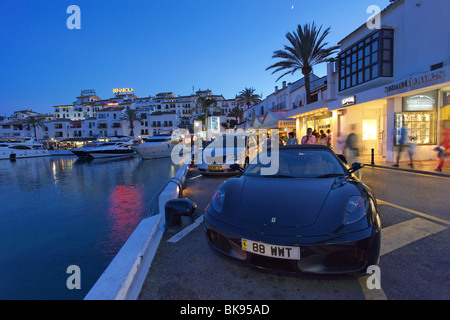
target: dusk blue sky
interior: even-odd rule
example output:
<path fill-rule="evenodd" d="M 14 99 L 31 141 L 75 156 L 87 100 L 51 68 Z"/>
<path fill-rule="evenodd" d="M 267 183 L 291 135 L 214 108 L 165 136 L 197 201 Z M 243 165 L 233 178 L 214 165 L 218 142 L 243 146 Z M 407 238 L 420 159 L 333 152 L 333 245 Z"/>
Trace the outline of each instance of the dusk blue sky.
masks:
<path fill-rule="evenodd" d="M 188 95 L 199 89 L 210 89 L 216 94 L 222 94 L 226 98 L 232 98 L 246 87 L 253 87 L 265 97 L 273 92 L 275 85 L 281 85 L 281 81 L 293 82 L 302 77 L 301 72 L 275 82 L 279 75 L 264 70 L 277 60 L 272 60 L 273 51 L 280 49 L 287 43 L 285 33 L 294 31 L 298 25 L 312 22 L 332 29 L 327 40 L 332 46 L 368 20 L 367 7 L 376 4 L 382 9 L 389 5 L 389 0 L 313 0 L 88 0 L 0 0 L 0 115 L 10 114 L 14 111 L 28 109 L 44 113 L 52 113 L 54 105 L 71 104 L 83 89 L 95 89 L 99 98 L 106 99 L 113 96 L 113 88 L 133 87 L 138 97 L 153 96 L 160 92 L 173 92 L 177 95 Z M 81 30 L 69 30 L 65 24 L 70 15 L 65 12 L 70 5 L 78 5 L 81 10 Z M 313 72 L 320 76 L 326 75 L 326 65 L 320 65 Z"/>

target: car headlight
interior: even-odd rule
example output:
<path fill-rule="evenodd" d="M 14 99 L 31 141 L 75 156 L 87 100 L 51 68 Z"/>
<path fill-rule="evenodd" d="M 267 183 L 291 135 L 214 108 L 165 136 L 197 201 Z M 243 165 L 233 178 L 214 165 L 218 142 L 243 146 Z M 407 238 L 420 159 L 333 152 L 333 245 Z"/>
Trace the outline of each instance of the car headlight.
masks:
<path fill-rule="evenodd" d="M 362 197 L 360 196 L 353 196 L 351 197 L 350 197 L 347 203 L 344 216 L 344 224 L 350 224 L 358 221 L 362 219 L 366 214 L 367 204 L 366 200 Z"/>
<path fill-rule="evenodd" d="M 222 211 L 224 201 L 225 197 L 225 192 L 222 190 L 218 190 L 215 194 L 212 200 L 211 204 L 214 210 L 219 213 Z"/>

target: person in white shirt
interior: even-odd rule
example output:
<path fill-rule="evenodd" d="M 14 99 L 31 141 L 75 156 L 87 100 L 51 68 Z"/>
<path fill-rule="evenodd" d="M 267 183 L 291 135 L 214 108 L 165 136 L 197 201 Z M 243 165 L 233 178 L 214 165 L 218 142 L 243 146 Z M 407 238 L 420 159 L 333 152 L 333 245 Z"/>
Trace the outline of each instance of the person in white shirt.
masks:
<path fill-rule="evenodd" d="M 338 132 L 336 140 L 336 144 L 333 146 L 333 150 L 334 150 L 336 154 L 344 154 L 345 139 L 342 137 L 340 132 Z"/>
<path fill-rule="evenodd" d="M 308 128 L 307 131 L 307 135 L 303 136 L 302 141 L 301 139 L 301 144 L 304 145 L 315 145 L 316 143 L 316 138 L 312 133 L 312 128 Z"/>

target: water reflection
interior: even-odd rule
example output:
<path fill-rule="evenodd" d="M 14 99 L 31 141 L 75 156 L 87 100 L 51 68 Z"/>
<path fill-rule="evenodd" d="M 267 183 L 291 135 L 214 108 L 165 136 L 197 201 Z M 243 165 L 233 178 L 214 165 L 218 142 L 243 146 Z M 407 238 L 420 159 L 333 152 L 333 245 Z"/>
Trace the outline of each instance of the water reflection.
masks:
<path fill-rule="evenodd" d="M 146 161 L 141 161 L 138 157 L 109 161 L 80 161 L 74 157 L 49 157 L 45 158 L 20 159 L 15 162 L 0 161 L 0 251 L 0 299 L 82 299 L 101 274 L 143 217 L 147 214 L 147 204 L 164 182 L 175 174 L 179 167 L 172 164 L 169 158 Z M 82 290 L 68 290 L 65 285 L 67 277 L 66 268 L 72 264 L 79 265 L 82 273 Z"/>

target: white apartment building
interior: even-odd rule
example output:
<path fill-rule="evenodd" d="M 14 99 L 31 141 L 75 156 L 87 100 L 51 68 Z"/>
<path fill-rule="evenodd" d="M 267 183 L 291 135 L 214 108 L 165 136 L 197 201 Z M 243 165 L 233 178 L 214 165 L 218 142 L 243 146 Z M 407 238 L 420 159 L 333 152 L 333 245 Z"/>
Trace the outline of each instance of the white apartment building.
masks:
<path fill-rule="evenodd" d="M 46 130 L 38 129 L 38 140 L 57 140 L 76 139 L 85 140 L 89 138 L 120 136 L 128 136 L 130 132 L 129 123 L 121 119 L 125 109 L 129 108 L 138 110 L 139 120 L 134 121 L 134 136 L 146 138 L 155 134 L 169 133 L 178 128 L 193 129 L 193 121 L 202 112 L 195 108 L 199 107 L 198 98 L 203 97 L 217 100 L 217 106 L 222 109 L 221 115 L 230 111 L 235 105 L 235 99 L 226 99 L 221 95 L 214 95 L 211 90 L 200 90 L 188 96 L 177 96 L 172 92 L 159 93 L 155 96 L 139 98 L 135 95 L 133 90 L 117 90 L 115 96 L 109 99 L 102 99 L 97 96 L 94 90 L 83 90 L 72 104 L 53 106 L 53 121 L 47 117 L 45 122 Z M 38 114 L 29 110 L 16 112 L 14 119 L 3 119 L 0 128 L 0 136 L 27 136 L 34 135 L 23 123 L 23 119 L 30 115 Z M 224 122 L 230 119 L 224 118 Z"/>

